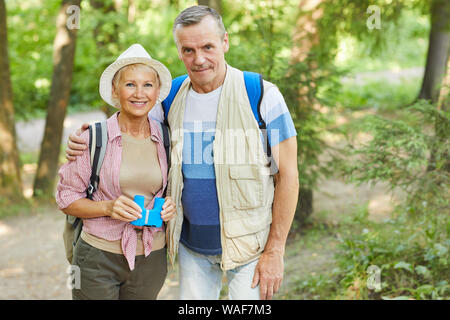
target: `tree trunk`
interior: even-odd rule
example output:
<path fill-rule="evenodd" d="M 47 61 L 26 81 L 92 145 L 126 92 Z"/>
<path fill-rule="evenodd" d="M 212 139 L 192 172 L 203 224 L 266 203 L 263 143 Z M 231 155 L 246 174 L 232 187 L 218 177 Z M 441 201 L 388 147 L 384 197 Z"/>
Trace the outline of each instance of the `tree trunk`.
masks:
<path fill-rule="evenodd" d="M 448 59 L 447 66 L 444 78 L 442 82 L 442 87 L 440 91 L 440 95 L 438 101 L 438 109 L 446 112 L 450 111 L 450 59 Z M 435 122 L 435 135 L 439 138 L 440 144 L 444 146 L 448 146 L 450 128 L 448 119 L 438 116 Z M 441 157 L 446 160 L 442 167 L 442 171 L 450 174 L 450 155 L 446 151 Z M 432 160 L 434 164 L 435 158 L 434 151 L 431 156 L 431 160 Z"/>
<path fill-rule="evenodd" d="M 418 98 L 425 99 L 437 104 L 437 108 L 448 111 L 450 102 L 449 96 L 450 76 L 448 73 L 448 69 L 450 49 L 450 24 L 448 18 L 450 14 L 450 2 L 443 0 L 433 0 L 431 4 L 430 11 L 431 28 L 429 36 L 429 41 L 427 57 L 424 76 L 421 89 Z M 438 117 L 435 121 L 435 134 L 444 145 L 448 140 L 448 130 L 447 121 Z M 436 150 L 431 150 L 428 164 L 427 171 L 431 171 L 436 170 Z M 442 168 L 443 171 L 450 172 L 450 157 L 447 153 L 440 156 L 446 160 Z"/>
<path fill-rule="evenodd" d="M 448 17 L 450 16 L 450 2 L 447 0 L 433 0 L 431 4 L 430 17 L 431 15 L 431 28 L 429 36 L 429 41 L 426 65 L 421 89 L 418 98 L 429 100 L 435 104 L 438 100 L 442 82 L 445 72 L 450 50 L 450 34 L 449 21 Z"/>
<path fill-rule="evenodd" d="M 438 101 L 438 108 L 439 110 L 450 111 L 450 58 L 448 58 L 447 62 L 447 66 L 445 76 L 442 82 L 442 84 Z"/>
<path fill-rule="evenodd" d="M 301 0 L 299 6 L 301 14 L 298 19 L 293 37 L 294 46 L 292 51 L 290 64 L 294 64 L 307 61 L 309 55 L 319 44 L 319 35 L 317 25 L 317 20 L 321 18 L 323 14 L 323 10 L 319 6 L 323 0 Z M 313 211 L 313 192 L 310 186 L 300 184 L 299 199 L 294 219 L 300 226 L 304 223 L 307 217 L 311 215 Z M 297 113 L 300 114 L 308 113 L 308 111 L 302 111 L 301 108 L 313 108 L 318 104 L 313 94 L 311 94 L 312 84 L 308 86 L 299 87 L 298 96 Z M 314 80 L 315 71 L 318 67 L 316 61 L 308 61 L 312 83 Z"/>
<path fill-rule="evenodd" d="M 201 5 L 207 6 L 214 9 L 215 10 L 220 14 L 222 14 L 222 5 L 221 0 L 198 0 L 198 4 Z"/>
<path fill-rule="evenodd" d="M 22 187 L 20 173 L 19 156 L 16 143 L 15 123 L 14 114 L 12 88 L 10 76 L 7 33 L 7 18 L 6 5 L 4 0 L 0 0 L 0 155 L 0 197 L 14 201 L 23 198 Z"/>
<path fill-rule="evenodd" d="M 75 4 L 79 7 L 81 0 L 63 0 L 57 19 L 57 32 L 54 43 L 53 63 L 54 67 L 45 128 L 37 171 L 34 183 L 34 196 L 49 196 L 53 195 L 55 178 L 57 171 L 64 121 L 69 100 L 75 53 L 77 28 L 69 28 L 65 25 L 71 18 L 67 12 L 68 7 Z"/>
<path fill-rule="evenodd" d="M 297 206 L 295 214 L 294 219 L 297 223 L 300 226 L 304 224 L 306 220 L 313 212 L 313 192 L 311 189 L 305 188 L 300 187 L 299 191 L 298 200 Z"/>

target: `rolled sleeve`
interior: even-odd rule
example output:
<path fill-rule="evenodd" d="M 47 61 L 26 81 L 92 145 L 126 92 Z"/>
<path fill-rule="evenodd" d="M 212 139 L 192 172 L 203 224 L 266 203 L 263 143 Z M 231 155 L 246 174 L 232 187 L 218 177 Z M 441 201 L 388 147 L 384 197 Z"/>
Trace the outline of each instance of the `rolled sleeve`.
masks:
<path fill-rule="evenodd" d="M 285 101 L 280 91 L 274 86 L 269 89 L 264 95 L 261 106 L 261 114 L 267 125 L 267 131 L 270 145 L 273 147 L 285 140 L 289 138 L 297 135 L 294 123 Z"/>
<path fill-rule="evenodd" d="M 60 178 L 56 188 L 55 199 L 60 210 L 66 208 L 75 201 L 86 197 L 86 190 L 88 186 L 91 173 L 90 158 L 88 147 L 82 155 L 77 157 L 76 160 L 67 162 L 63 165 L 61 167 L 58 173 Z M 80 136 L 88 143 L 89 131 L 87 130 Z"/>

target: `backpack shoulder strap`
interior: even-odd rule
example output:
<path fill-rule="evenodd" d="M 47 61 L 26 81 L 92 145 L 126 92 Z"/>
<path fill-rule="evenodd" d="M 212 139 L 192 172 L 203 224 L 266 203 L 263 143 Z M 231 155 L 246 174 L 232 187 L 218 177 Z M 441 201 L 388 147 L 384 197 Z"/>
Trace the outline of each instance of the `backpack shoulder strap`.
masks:
<path fill-rule="evenodd" d="M 265 151 L 269 159 L 271 159 L 271 150 L 267 132 L 267 127 L 265 122 L 261 115 L 261 104 L 264 93 L 264 88 L 262 75 L 254 72 L 244 71 L 244 80 L 246 88 L 252 111 L 265 140 Z"/>
<path fill-rule="evenodd" d="M 172 80 L 171 90 L 170 90 L 169 94 L 166 99 L 162 102 L 162 105 L 164 113 L 164 122 L 167 126 L 168 124 L 167 118 L 172 103 L 182 84 L 187 77 L 188 76 L 187 74 L 178 77 Z"/>
<path fill-rule="evenodd" d="M 264 120 L 261 115 L 261 104 L 264 93 L 264 86 L 263 79 L 261 74 L 247 71 L 243 71 L 244 75 L 244 80 L 247 92 L 252 111 L 257 122 L 260 130 L 263 136 L 264 142 L 264 150 L 270 162 L 270 170 L 271 174 L 275 174 L 278 170 L 277 166 L 272 156 L 270 143 L 267 130 L 267 126 Z"/>
<path fill-rule="evenodd" d="M 261 130 L 266 128 L 266 124 L 264 120 L 261 115 L 260 108 L 262 100 L 264 93 L 264 89 L 262 75 L 254 72 L 244 71 L 244 80 L 247 92 L 247 93 L 254 116 Z"/>
<path fill-rule="evenodd" d="M 168 165 L 169 169 L 170 167 L 170 134 L 169 129 L 167 125 L 158 121 L 154 121 L 157 123 L 158 127 L 159 130 L 163 139 L 164 146 L 166 154 L 166 158 Z"/>
<path fill-rule="evenodd" d="M 166 160 L 168 165 L 168 169 L 170 169 L 170 164 L 171 166 L 170 159 L 170 134 L 168 126 L 164 123 L 160 123 L 159 121 L 156 121 L 159 130 L 163 139 L 164 147 L 165 148 Z M 164 197 L 165 199 L 166 195 L 167 188 L 166 188 L 163 193 L 163 199 Z"/>
<path fill-rule="evenodd" d="M 88 188 L 86 192 L 87 192 L 87 197 L 92 200 L 93 193 L 97 190 L 100 178 L 99 177 L 100 171 L 103 161 L 105 155 L 108 138 L 106 120 L 102 120 L 104 121 L 94 123 L 94 124 L 89 126 L 89 145 L 91 166 L 92 170 Z"/>

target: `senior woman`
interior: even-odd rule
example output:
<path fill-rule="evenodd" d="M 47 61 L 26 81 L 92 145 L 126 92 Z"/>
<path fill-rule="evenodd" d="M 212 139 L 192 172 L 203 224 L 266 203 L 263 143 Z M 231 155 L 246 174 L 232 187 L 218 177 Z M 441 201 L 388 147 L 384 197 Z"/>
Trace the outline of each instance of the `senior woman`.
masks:
<path fill-rule="evenodd" d="M 119 109 L 116 113 L 107 120 L 108 143 L 101 170 L 98 189 L 91 200 L 86 198 L 86 191 L 91 173 L 89 149 L 74 161 L 64 163 L 59 172 L 60 179 L 57 188 L 56 199 L 60 209 L 66 214 L 78 217 L 83 219 L 83 228 L 79 239 L 74 249 L 73 264 L 79 266 L 81 278 L 80 287 L 72 290 L 72 299 L 156 299 L 167 275 L 167 266 L 164 227 L 137 227 L 129 223 L 141 217 L 140 207 L 132 200 L 135 195 L 143 195 L 145 199 L 145 208 L 152 209 L 155 197 L 161 197 L 167 184 L 167 173 L 168 169 L 162 135 L 159 125 L 147 115 L 156 103 L 161 101 L 169 94 L 171 83 L 171 74 L 165 66 L 152 58 L 140 44 L 134 44 L 119 56 L 117 60 L 105 69 L 100 80 L 100 95 L 107 103 Z M 172 199 L 167 196 L 161 214 L 163 222 L 174 218 L 176 210 Z M 89 140 L 89 130 L 82 133 L 82 139 Z"/>

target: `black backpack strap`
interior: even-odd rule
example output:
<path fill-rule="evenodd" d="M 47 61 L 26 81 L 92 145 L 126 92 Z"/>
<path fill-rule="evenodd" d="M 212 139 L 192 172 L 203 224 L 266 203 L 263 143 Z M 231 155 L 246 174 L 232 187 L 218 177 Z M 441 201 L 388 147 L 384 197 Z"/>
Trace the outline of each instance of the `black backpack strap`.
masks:
<path fill-rule="evenodd" d="M 164 146 L 167 160 L 168 168 L 170 168 L 170 145 L 170 140 L 169 129 L 167 125 L 163 123 L 161 123 L 161 127 L 163 138 Z"/>
<path fill-rule="evenodd" d="M 170 169 L 171 162 L 170 155 L 170 132 L 168 127 L 165 123 L 155 122 L 158 124 L 159 128 L 163 141 L 166 156 L 166 160 L 168 165 L 168 169 Z M 165 198 L 167 188 L 166 188 L 163 193 L 163 198 Z"/>
<path fill-rule="evenodd" d="M 89 133 L 90 131 L 89 140 L 89 147 L 91 158 L 91 166 L 92 170 L 90 179 L 88 187 L 86 191 L 87 197 L 92 200 L 93 193 L 97 190 L 99 183 L 100 179 L 99 175 L 102 164 L 106 150 L 107 140 L 107 131 L 106 120 L 101 122 L 97 122 L 93 125 L 89 126 Z"/>

